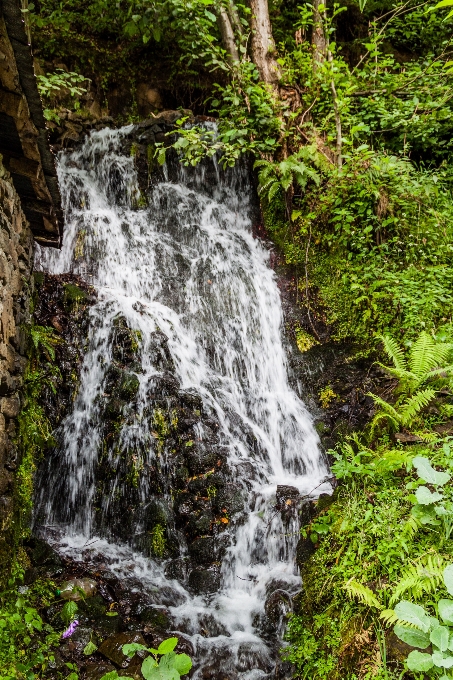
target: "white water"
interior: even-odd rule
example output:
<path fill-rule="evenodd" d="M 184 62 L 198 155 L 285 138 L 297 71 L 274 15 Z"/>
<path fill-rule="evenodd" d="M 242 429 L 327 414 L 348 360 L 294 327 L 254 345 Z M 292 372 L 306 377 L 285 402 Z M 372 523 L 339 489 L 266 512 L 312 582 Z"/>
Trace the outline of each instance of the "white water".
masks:
<path fill-rule="evenodd" d="M 92 308 L 89 344 L 82 367 L 80 387 L 73 411 L 64 421 L 60 434 L 59 484 L 51 474 L 39 492 L 47 524 L 55 522 L 57 507 L 65 502 L 69 521 L 59 539 L 59 550 L 81 559 L 81 553 L 102 554 L 116 574 L 134 576 L 144 589 L 166 593 L 157 602 L 170 608 L 175 629 L 190 637 L 196 649 L 198 668 L 196 679 L 207 665 L 221 662 L 225 676 L 249 680 L 271 676 L 275 654 L 257 635 L 256 622 L 264 607 L 267 586 L 273 581 L 283 582 L 290 594 L 300 587 L 293 557 L 298 536 L 297 515 L 286 525 L 274 510 L 276 484 L 290 485 L 307 494 L 325 478 L 327 471 L 320 455 L 318 438 L 304 405 L 288 385 L 286 358 L 281 338 L 282 312 L 275 275 L 268 265 L 268 250 L 252 236 L 250 214 L 251 189 L 238 169 L 228 182 L 219 171 L 215 190 L 206 191 L 204 170 L 180 172 L 180 183 L 163 182 L 151 188 L 148 208 L 132 209 L 138 198 L 133 158 L 120 154 L 120 142 L 131 128 L 93 133 L 81 150 L 62 155 L 58 168 L 66 218 L 63 250 L 38 250 L 36 266 L 52 273 L 77 272 L 98 290 L 98 300 Z M 163 565 L 93 534 L 94 473 L 100 445 L 98 399 L 110 357 L 109 336 L 113 318 L 120 312 L 142 334 L 139 412 L 135 424 L 125 426 L 120 436 L 125 445 L 149 435 L 139 416 L 146 404 L 146 386 L 156 371 L 149 358 L 150 335 L 159 328 L 169 339 L 169 346 L 182 387 L 197 391 L 221 425 L 221 442 L 229 448 L 228 463 L 237 472 L 237 485 L 244 490 L 249 510 L 245 520 L 230 521 L 231 543 L 222 564 L 222 585 L 218 592 L 207 597 L 190 595 L 179 583 L 165 579 Z M 257 444 L 251 449 L 246 433 L 252 431 Z M 209 616 L 212 631 L 199 635 Z M 150 447 L 144 465 L 156 456 L 155 448 Z M 244 463 L 252 463 L 253 476 L 247 472 Z M 145 483 L 139 493 L 147 499 Z"/>

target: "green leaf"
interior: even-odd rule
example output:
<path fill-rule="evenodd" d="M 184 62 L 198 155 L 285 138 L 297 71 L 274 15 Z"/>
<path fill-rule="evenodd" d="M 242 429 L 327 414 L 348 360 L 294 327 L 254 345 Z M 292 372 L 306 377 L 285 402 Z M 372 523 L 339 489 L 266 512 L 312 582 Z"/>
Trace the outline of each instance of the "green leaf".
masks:
<path fill-rule="evenodd" d="M 398 638 L 407 644 L 414 647 L 418 647 L 422 649 L 426 649 L 430 643 L 430 639 L 428 635 L 419 630 L 411 628 L 398 624 L 394 628 L 394 632 Z"/>
<path fill-rule="evenodd" d="M 444 583 L 449 594 L 453 596 L 453 564 L 448 566 L 444 569 L 443 573 L 443 577 Z"/>
<path fill-rule="evenodd" d="M 453 6 L 453 0 L 441 0 L 434 8 L 434 9 L 446 7 L 451 6 Z"/>
<path fill-rule="evenodd" d="M 437 492 L 432 492 L 425 486 L 420 486 L 415 493 L 416 498 L 419 504 L 426 505 L 430 505 L 442 499 L 444 497 Z"/>
<path fill-rule="evenodd" d="M 87 656 L 92 654 L 97 650 L 97 646 L 91 641 L 90 640 L 83 650 L 83 654 Z"/>
<path fill-rule="evenodd" d="M 439 648 L 440 651 L 443 652 L 447 651 L 449 642 L 449 629 L 445 626 L 438 626 L 431 631 L 430 636 L 430 641 Z"/>
<path fill-rule="evenodd" d="M 214 14 L 209 11 L 205 9 L 204 14 L 211 20 L 209 21 L 215 22 L 216 20 L 216 18 Z"/>
<path fill-rule="evenodd" d="M 437 650 L 432 653 L 432 659 L 436 667 L 445 668 L 453 668 L 453 655 L 445 654 Z"/>
<path fill-rule="evenodd" d="M 430 628 L 430 622 L 429 617 L 424 608 L 419 605 L 414 604 L 405 600 L 401 600 L 396 606 L 394 610 L 397 617 L 400 620 L 413 625 L 420 629 L 427 634 Z"/>
<path fill-rule="evenodd" d="M 71 600 L 66 602 L 61 611 L 60 615 L 64 623 L 68 625 L 75 619 L 78 611 L 78 606 L 75 602 Z"/>
<path fill-rule="evenodd" d="M 164 655 L 169 653 L 173 651 L 175 648 L 178 642 L 178 638 L 174 637 L 165 640 L 159 645 L 158 650 L 158 654 Z"/>
<path fill-rule="evenodd" d="M 138 643 L 129 643 L 131 644 L 127 644 L 123 645 L 122 650 L 124 655 L 128 656 L 132 656 L 134 655 L 136 651 L 149 651 L 147 647 Z"/>
<path fill-rule="evenodd" d="M 418 456 L 413 459 L 413 465 L 417 470 L 418 476 L 427 483 L 442 486 L 450 480 L 450 476 L 448 473 L 436 471 L 432 466 L 429 460 L 426 457 Z"/>
<path fill-rule="evenodd" d="M 453 600 L 441 599 L 438 603 L 438 610 L 440 618 L 448 625 L 453 625 Z"/>
<path fill-rule="evenodd" d="M 408 655 L 407 659 L 407 663 L 409 670 L 416 672 L 424 672 L 428 671 L 433 667 L 434 663 L 431 655 L 414 650 Z"/>
<path fill-rule="evenodd" d="M 177 654 L 174 660 L 173 665 L 180 675 L 185 675 L 191 670 L 192 666 L 192 662 L 190 658 L 187 654 Z"/>
<path fill-rule="evenodd" d="M 143 662 L 141 667 L 141 671 L 145 679 L 146 680 L 161 680 L 161 675 L 160 675 L 158 666 L 155 660 L 152 656 L 148 656 Z"/>
<path fill-rule="evenodd" d="M 435 525 L 439 524 L 439 520 L 436 519 L 436 515 L 433 506 L 426 506 L 418 504 L 411 509 L 411 515 L 415 518 L 423 525 L 430 524 Z"/>

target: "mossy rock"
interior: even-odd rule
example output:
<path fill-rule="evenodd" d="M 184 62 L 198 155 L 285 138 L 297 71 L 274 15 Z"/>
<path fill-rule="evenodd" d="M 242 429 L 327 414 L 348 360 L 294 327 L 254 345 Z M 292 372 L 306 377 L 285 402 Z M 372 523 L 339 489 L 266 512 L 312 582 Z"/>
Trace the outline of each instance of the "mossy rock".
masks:
<path fill-rule="evenodd" d="M 118 387 L 118 391 L 119 397 L 123 399 L 128 401 L 132 401 L 136 396 L 139 389 L 140 383 L 139 378 L 133 373 L 128 373 L 124 372 L 122 378 L 122 379 Z"/>

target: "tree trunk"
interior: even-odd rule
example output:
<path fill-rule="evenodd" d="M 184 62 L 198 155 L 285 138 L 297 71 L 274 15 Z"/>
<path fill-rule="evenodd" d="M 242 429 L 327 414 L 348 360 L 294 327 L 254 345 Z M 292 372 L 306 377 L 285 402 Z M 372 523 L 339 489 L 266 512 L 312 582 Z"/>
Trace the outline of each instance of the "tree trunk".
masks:
<path fill-rule="evenodd" d="M 229 16 L 231 24 L 235 31 L 238 38 L 242 41 L 244 37 L 244 33 L 237 8 L 233 0 L 228 0 L 227 7 L 228 16 Z"/>
<path fill-rule="evenodd" d="M 325 61 L 327 49 L 327 42 L 324 30 L 322 17 L 319 11 L 319 5 L 322 4 L 320 0 L 314 0 L 313 5 L 313 31 L 312 35 L 313 57 L 313 70 L 316 71 L 320 64 Z"/>
<path fill-rule="evenodd" d="M 330 84 L 332 95 L 335 119 L 336 137 L 336 157 L 337 167 L 341 170 L 342 164 L 342 125 L 337 93 L 334 80 L 332 76 Z M 333 63 L 333 55 L 329 48 L 327 50 L 327 57 L 329 62 Z"/>
<path fill-rule="evenodd" d="M 228 62 L 233 66 L 235 62 L 239 62 L 239 54 L 234 33 L 229 16 L 225 8 L 220 1 L 216 3 L 216 9 L 217 21 L 221 34 L 223 46 L 227 53 Z"/>
<path fill-rule="evenodd" d="M 268 4 L 267 0 L 250 0 L 250 5 L 252 13 L 251 22 L 251 27 L 252 31 L 251 42 L 252 57 L 260 75 L 261 80 L 276 88 L 281 75 L 279 66 L 276 60 L 276 49 L 272 34 L 272 29 L 269 16 Z"/>

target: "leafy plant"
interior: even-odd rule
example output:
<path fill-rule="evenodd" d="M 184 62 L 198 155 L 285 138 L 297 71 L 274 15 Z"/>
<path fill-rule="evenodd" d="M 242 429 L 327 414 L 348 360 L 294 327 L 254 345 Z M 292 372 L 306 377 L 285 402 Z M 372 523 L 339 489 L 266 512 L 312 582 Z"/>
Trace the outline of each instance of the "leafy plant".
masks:
<path fill-rule="evenodd" d="M 127 644 L 123 646 L 123 653 L 130 658 L 137 652 L 147 652 L 150 654 L 144 660 L 141 666 L 141 671 L 145 680 L 178 680 L 182 675 L 186 675 L 192 667 L 192 662 L 189 656 L 185 654 L 177 654 L 173 651 L 178 644 L 178 638 L 175 637 L 164 640 L 157 649 L 147 647 L 138 643 Z M 102 680 L 122 680 L 116 671 L 103 675 Z"/>
<path fill-rule="evenodd" d="M 422 388 L 427 382 L 436 386 L 447 383 L 447 378 L 453 371 L 453 366 L 446 364 L 453 347 L 451 343 L 436 342 L 428 333 L 423 331 L 412 346 L 407 359 L 402 348 L 389 336 L 382 337 L 385 350 L 395 366 L 390 367 L 380 364 L 388 374 L 397 378 L 399 382 L 397 391 L 399 396 L 394 406 L 372 393 L 369 394 L 380 409 L 373 419 L 371 426 L 372 433 L 380 421 L 384 420 L 395 430 L 401 427 L 411 427 L 418 419 L 420 412 L 436 397 L 436 388 L 431 386 Z"/>
<path fill-rule="evenodd" d="M 422 485 L 417 484 L 415 494 L 410 497 L 414 504 L 411 513 L 415 520 L 422 525 L 442 526 L 444 531 L 444 536 L 447 541 L 453 529 L 453 504 L 446 493 L 441 493 L 443 487 L 450 481 L 451 475 L 447 472 L 435 470 L 428 459 L 422 456 L 416 456 L 412 461 Z M 434 487 L 435 491 L 432 491 L 422 483 L 424 482 Z"/>
<path fill-rule="evenodd" d="M 430 615 L 428 611 L 423 607 L 406 600 L 400 600 L 393 610 L 386 610 L 380 615 L 384 620 L 395 623 L 394 632 L 403 642 L 423 650 L 432 645 L 432 653 L 422 652 L 415 650 L 409 653 L 406 662 L 409 670 L 419 673 L 432 671 L 434 677 L 445 677 L 445 669 L 453 668 L 453 645 L 452 641 L 453 625 L 453 600 L 441 598 L 436 603 L 439 618 Z M 453 563 L 443 569 L 442 576 L 443 584 L 449 594 L 453 596 Z"/>
<path fill-rule="evenodd" d="M 287 198 L 288 194 L 294 183 L 304 190 L 310 180 L 318 186 L 320 182 L 320 177 L 318 173 L 311 165 L 315 156 L 315 153 L 312 147 L 302 147 L 299 151 L 282 161 L 257 160 L 254 165 L 255 169 L 259 169 L 258 175 L 259 185 L 259 193 L 270 203 L 279 191 L 283 192 Z"/>

